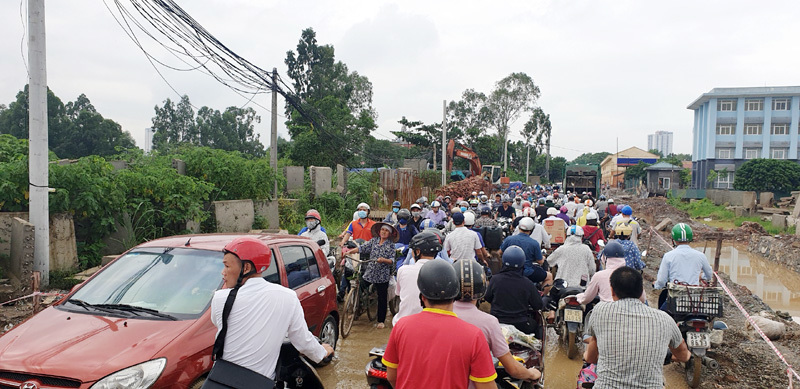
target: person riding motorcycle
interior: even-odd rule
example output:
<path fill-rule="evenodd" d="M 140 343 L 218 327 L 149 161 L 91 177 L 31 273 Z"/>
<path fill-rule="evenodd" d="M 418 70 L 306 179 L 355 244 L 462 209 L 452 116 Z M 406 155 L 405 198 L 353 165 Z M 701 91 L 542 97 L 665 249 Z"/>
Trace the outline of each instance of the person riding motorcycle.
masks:
<path fill-rule="evenodd" d="M 309 209 L 305 215 L 306 229 L 298 235 L 310 238 L 312 241 L 317 242 L 321 240 L 325 242 L 324 244 L 320 246 L 320 247 L 326 257 L 329 253 L 330 249 L 329 240 L 326 232 L 321 228 L 321 217 L 319 212 L 314 209 Z"/>
<path fill-rule="evenodd" d="M 518 247 L 523 250 L 526 258 L 523 269 L 523 274 L 535 283 L 540 283 L 549 279 L 550 275 L 541 265 L 543 264 L 543 258 L 540 243 L 530 236 L 534 228 L 532 219 L 524 217 L 519 226 L 520 234 L 510 236 L 504 239 L 500 248 L 501 253 L 512 247 Z"/>
<path fill-rule="evenodd" d="M 557 265 L 558 269 L 554 278 L 566 280 L 567 286 L 585 286 L 585 284 L 596 271 L 596 264 L 590 248 L 582 243 L 584 233 L 582 228 L 578 226 L 570 226 L 566 232 L 567 236 L 563 245 L 557 248 L 547 259 L 548 264 L 552 267 Z M 584 281 L 583 285 L 580 284 Z"/>
<path fill-rule="evenodd" d="M 618 268 L 625 266 L 624 251 L 624 247 L 617 241 L 612 241 L 607 244 L 602 251 L 601 263 L 605 270 L 598 271 L 590 280 L 584 292 L 578 294 L 576 297 L 581 304 L 585 305 L 593 301 L 596 296 L 599 296 L 600 301 L 605 302 L 609 302 L 613 301 L 611 288 L 609 279 L 612 272 Z M 646 294 L 643 290 L 640 300 L 645 303 L 647 302 Z"/>
<path fill-rule="evenodd" d="M 526 334 L 537 334 L 540 339 L 542 333 L 538 333 L 539 327 L 531 315 L 532 311 L 538 311 L 542 309 L 543 303 L 539 292 L 535 284 L 529 279 L 523 275 L 523 271 L 526 258 L 525 252 L 519 246 L 510 246 L 502 253 L 502 268 L 498 274 L 493 275 L 484 299 L 491 304 L 490 314 L 496 317 L 500 323 L 512 325 Z"/>
<path fill-rule="evenodd" d="M 602 241 L 606 242 L 606 240 L 602 230 L 598 225 L 598 216 L 597 212 L 591 211 L 586 216 L 586 224 L 583 228 L 585 237 L 584 239 L 589 240 L 592 245 L 592 250 L 595 252 L 600 252 L 602 249 L 598 242 Z"/>
<path fill-rule="evenodd" d="M 514 219 L 516 216 L 516 212 L 515 208 L 511 206 L 511 201 L 508 195 L 503 195 L 502 200 L 501 206 L 497 210 L 497 218 L 504 217 L 511 219 Z"/>
<path fill-rule="evenodd" d="M 660 265 L 656 282 L 653 285 L 654 289 L 660 289 L 665 288 L 668 282 L 674 282 L 694 286 L 700 285 L 700 277 L 709 282 L 713 277 L 713 272 L 705 255 L 701 252 L 690 247 L 689 245 L 693 239 L 693 232 L 690 226 L 685 223 L 677 223 L 672 230 L 672 239 L 676 247 L 672 250 L 664 254 Z M 664 289 L 659 298 L 659 306 L 662 306 L 666 297 L 665 293 L 668 289 Z"/>
<path fill-rule="evenodd" d="M 400 303 L 397 314 L 393 317 L 392 322 L 393 327 L 403 317 L 422 312 L 422 307 L 419 302 L 419 289 L 417 286 L 417 280 L 421 267 L 430 260 L 434 260 L 436 256 L 442 249 L 442 241 L 439 235 L 430 230 L 419 233 L 413 237 L 408 247 L 414 258 L 414 264 L 402 266 L 397 271 L 396 295 L 400 297 Z"/>
<path fill-rule="evenodd" d="M 393 224 L 397 224 L 398 218 L 397 214 L 401 207 L 401 205 L 400 201 L 394 201 L 392 204 L 392 212 L 391 212 L 385 217 L 383 221 L 387 223 Z"/>
<path fill-rule="evenodd" d="M 485 210 L 489 210 L 491 213 L 492 207 L 488 202 L 488 198 L 485 194 L 480 196 L 480 201 L 478 205 L 478 212 L 480 213 L 484 211 Z"/>
<path fill-rule="evenodd" d="M 457 314 L 459 318 L 481 329 L 487 341 L 493 356 L 498 359 L 511 377 L 528 381 L 534 381 L 541 378 L 541 372 L 535 368 L 527 368 L 513 357 L 509 350 L 507 341 L 501 330 L 500 324 L 497 318 L 478 309 L 475 303 L 485 295 L 487 288 L 487 283 L 483 269 L 480 264 L 473 260 L 456 261 L 453 265 L 459 278 L 459 284 L 460 290 L 453 307 L 453 312 Z"/>
<path fill-rule="evenodd" d="M 637 244 L 636 244 L 629 239 L 632 233 L 632 226 L 620 222 L 613 231 L 613 236 L 625 249 L 625 256 L 626 266 L 630 267 L 637 270 L 642 270 L 646 265 L 641 258 L 641 253 Z"/>
<path fill-rule="evenodd" d="M 415 203 L 410 206 L 410 210 L 412 217 L 409 223 L 413 225 L 420 232 L 422 229 L 420 224 L 423 219 L 424 221 L 424 216 L 422 208 L 419 204 Z"/>
<path fill-rule="evenodd" d="M 641 227 L 637 221 L 632 217 L 633 210 L 629 205 L 625 205 L 620 211 L 622 217 L 615 222 L 614 226 L 621 224 L 625 224 L 630 225 L 631 229 L 631 234 L 629 239 L 633 242 L 638 244 L 638 236 L 641 232 Z"/>
<path fill-rule="evenodd" d="M 431 210 L 423 217 L 432 221 L 437 225 L 443 225 L 447 218 L 446 212 L 440 209 L 441 205 L 439 201 L 433 201 L 431 204 Z"/>
<path fill-rule="evenodd" d="M 411 215 L 410 210 L 403 208 L 398 211 L 397 214 L 398 221 L 395 226 L 399 234 L 397 242 L 404 245 L 408 245 L 415 235 L 419 233 L 417 229 L 414 225 L 410 223 Z"/>

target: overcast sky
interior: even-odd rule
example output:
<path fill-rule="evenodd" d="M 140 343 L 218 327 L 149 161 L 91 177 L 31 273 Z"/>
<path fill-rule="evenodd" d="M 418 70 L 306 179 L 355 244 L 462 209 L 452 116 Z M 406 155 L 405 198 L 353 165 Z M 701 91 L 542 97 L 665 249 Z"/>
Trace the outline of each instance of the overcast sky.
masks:
<path fill-rule="evenodd" d="M 389 139 L 401 116 L 428 123 L 442 121 L 442 100 L 458 100 L 465 89 L 472 88 L 489 94 L 495 82 L 513 72 L 527 72 L 541 89 L 540 107 L 552 117 L 552 154 L 571 159 L 584 152 L 615 151 L 618 137 L 620 150 L 633 146 L 647 148 L 647 135 L 658 130 L 674 131 L 674 152 L 690 154 L 693 113 L 685 107 L 713 87 L 799 86 L 800 56 L 795 49 L 800 41 L 800 1 L 531 1 L 384 1 L 184 0 L 179 5 L 228 47 L 265 70 L 274 67 L 286 78 L 285 51 L 294 49 L 304 28 L 314 27 L 319 43 L 334 45 L 337 59 L 372 80 L 379 127 L 373 135 Z M 102 0 L 47 1 L 47 66 L 49 87 L 66 103 L 84 92 L 101 114 L 122 124 L 141 148 L 156 105 L 177 97 L 115 21 Z M 0 1 L 0 103 L 8 104 L 28 81 L 23 57 L 27 52 L 19 1 L 5 0 Z M 179 93 L 188 95 L 194 105 L 220 109 L 244 105 L 248 101 L 200 72 L 179 72 L 158 68 Z M 266 147 L 269 143 L 269 111 L 253 105 L 263 119 L 256 127 Z M 175 65 L 181 64 L 164 52 L 153 49 L 154 56 Z M 528 116 L 524 116 L 513 127 L 511 139 L 522 139 L 518 133 Z M 257 96 L 259 104 L 269 107 L 269 95 Z M 284 118 L 279 118 L 280 133 L 285 136 Z"/>

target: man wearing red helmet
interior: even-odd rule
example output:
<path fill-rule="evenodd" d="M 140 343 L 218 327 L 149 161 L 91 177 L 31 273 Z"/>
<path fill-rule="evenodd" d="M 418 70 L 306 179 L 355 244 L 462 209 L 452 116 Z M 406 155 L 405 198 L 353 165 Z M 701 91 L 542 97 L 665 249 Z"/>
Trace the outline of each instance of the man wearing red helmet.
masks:
<path fill-rule="evenodd" d="M 224 281 L 223 289 L 216 291 L 211 304 L 211 320 L 219 330 L 217 336 L 224 338 L 224 354 L 216 357 L 236 364 L 273 379 L 283 339 L 287 337 L 298 351 L 317 363 L 334 352 L 329 344 L 320 344 L 307 328 L 301 303 L 293 290 L 266 281 L 261 275 L 271 264 L 271 251 L 265 243 L 253 237 L 240 237 L 227 244 L 224 249 L 223 268 L 222 274 Z M 227 322 L 223 324 L 223 308 L 230 303 L 231 307 Z M 218 347 L 215 343 L 215 355 Z"/>

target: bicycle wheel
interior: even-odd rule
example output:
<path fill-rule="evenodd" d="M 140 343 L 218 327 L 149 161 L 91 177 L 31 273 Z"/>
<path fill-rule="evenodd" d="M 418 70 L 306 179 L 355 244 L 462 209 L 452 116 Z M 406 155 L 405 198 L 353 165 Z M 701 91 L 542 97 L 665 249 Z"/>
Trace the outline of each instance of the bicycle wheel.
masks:
<path fill-rule="evenodd" d="M 367 315 L 370 321 L 374 321 L 377 320 L 377 316 L 378 308 L 377 309 L 378 302 L 377 293 L 374 285 L 370 284 L 369 288 L 367 288 L 365 292 L 366 294 L 363 300 Z"/>
<path fill-rule="evenodd" d="M 395 296 L 393 299 L 388 302 L 388 306 L 390 311 L 392 315 L 396 315 L 399 309 L 400 300 L 399 296 Z"/>
<path fill-rule="evenodd" d="M 352 325 L 355 318 L 355 313 L 357 309 L 357 305 L 358 301 L 357 293 L 352 287 L 351 290 L 346 294 L 342 314 L 340 334 L 341 334 L 342 338 L 346 338 L 349 336 Z"/>

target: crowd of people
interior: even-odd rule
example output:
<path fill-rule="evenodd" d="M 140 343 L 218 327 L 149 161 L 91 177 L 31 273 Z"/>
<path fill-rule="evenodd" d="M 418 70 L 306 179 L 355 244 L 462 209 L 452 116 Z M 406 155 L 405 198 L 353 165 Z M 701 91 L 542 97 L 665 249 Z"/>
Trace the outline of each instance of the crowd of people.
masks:
<path fill-rule="evenodd" d="M 345 255 L 355 251 L 369 258 L 362 268 L 364 285 L 375 284 L 378 296 L 377 329 L 385 328 L 388 288 L 393 279 L 400 302 L 383 360 L 389 380 L 395 388 L 494 388 L 495 371 L 492 356 L 502 362 L 510 376 L 530 381 L 539 380 L 542 372 L 524 366 L 512 358 L 499 326 L 505 324 L 541 338 L 543 329 L 534 315 L 547 307 L 546 298 L 555 278 L 572 285 L 585 285 L 585 291 L 577 296 L 581 304 L 600 298 L 587 324 L 585 361 L 596 364 L 596 388 L 633 387 L 651 388 L 663 386 L 660 364 L 669 349 L 676 360 L 688 361 L 688 352 L 678 329 L 668 314 L 648 306 L 642 285 L 641 269 L 645 267 L 637 243 L 641 228 L 630 205 L 618 204 L 603 195 L 595 198 L 592 193 L 561 193 L 558 187 L 534 186 L 523 190 L 493 193 L 474 192 L 463 198 L 440 196 L 429 203 L 424 196 L 406 208 L 397 200 L 383 221 L 370 219 L 371 207 L 366 203 L 359 204 L 348 227 L 340 234 L 343 266 Z M 664 288 L 667 282 L 677 281 L 696 286 L 701 276 L 712 277 L 704 256 L 687 246 L 692 239 L 691 227 L 681 223 L 672 230 L 677 249 L 665 255 L 654 288 Z M 239 287 L 259 274 L 258 261 L 226 246 L 226 281 Z M 296 305 L 276 331 L 281 332 L 285 326 L 296 334 L 289 338 L 316 361 L 331 353 L 328 345 L 314 346 L 297 327 Z M 301 235 L 318 241 L 325 255 L 330 254 L 330 244 L 318 211 L 308 210 Z M 495 253 L 487 249 L 485 231 L 510 220 L 510 229 Z M 565 239 L 557 243 L 543 225 L 563 226 Z M 211 310 L 217 324 L 226 292 L 215 297 Z M 501 265 L 495 275 L 489 270 L 492 254 L 499 256 Z M 431 349 L 448 350 L 448 358 L 430 358 Z M 346 270 L 338 291 L 341 299 L 349 285 Z M 476 308 L 479 300 L 491 304 L 488 314 Z M 361 239 L 362 243 L 355 248 L 346 248 L 345 241 Z M 239 292 L 249 297 L 252 280 Z M 259 283 L 260 291 L 248 298 L 270 291 Z M 396 255 L 398 246 L 407 249 L 404 256 Z"/>

